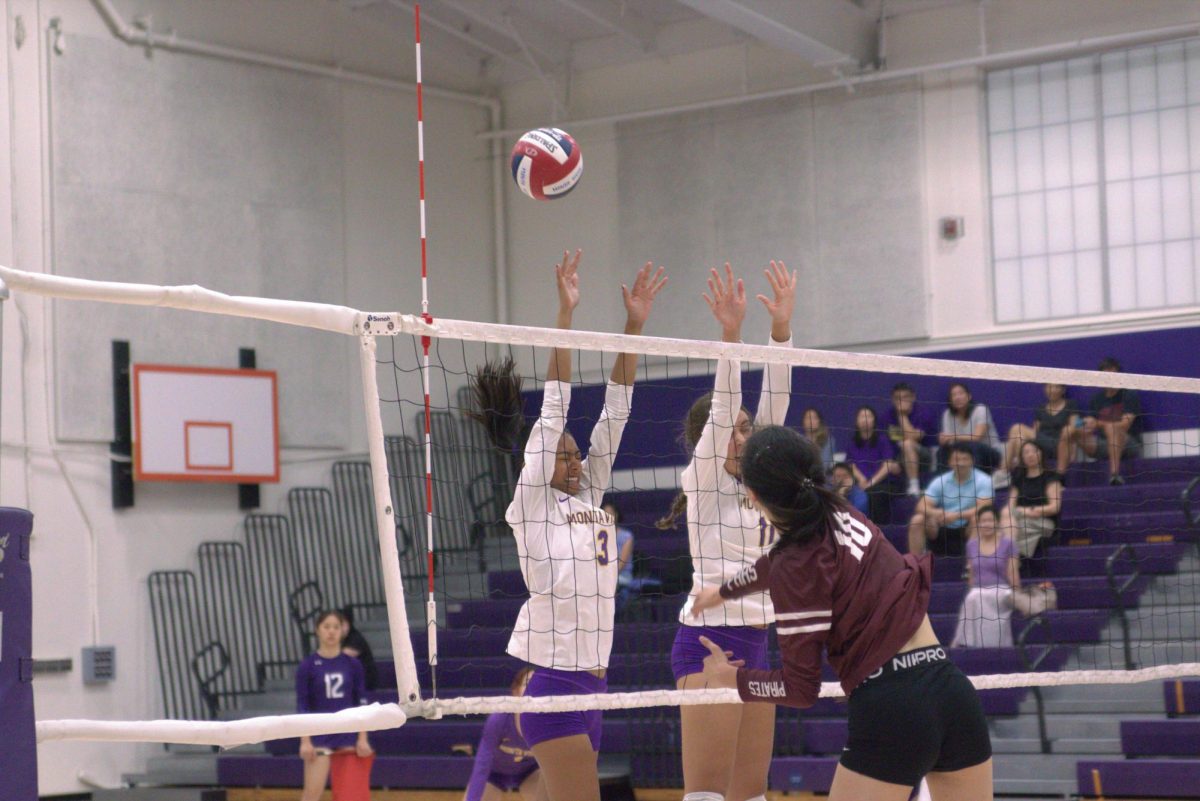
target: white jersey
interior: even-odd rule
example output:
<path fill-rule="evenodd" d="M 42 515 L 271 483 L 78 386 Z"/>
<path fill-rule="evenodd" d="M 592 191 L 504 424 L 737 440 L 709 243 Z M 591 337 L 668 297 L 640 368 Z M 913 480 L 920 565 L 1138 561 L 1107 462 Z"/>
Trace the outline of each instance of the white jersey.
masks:
<path fill-rule="evenodd" d="M 591 434 L 588 456 L 584 461 L 579 494 L 572 496 L 549 486 L 555 467 L 557 445 L 565 429 L 571 387 L 568 382 L 546 382 L 541 413 L 530 434 L 515 496 L 505 515 L 514 533 L 522 572 L 530 596 L 519 612 L 506 652 L 532 665 L 574 671 L 606 669 L 612 646 L 619 564 L 615 520 L 599 507 L 611 480 L 612 467 L 629 413 L 633 387 L 609 382 L 603 411 Z"/>
<path fill-rule="evenodd" d="M 775 529 L 754 509 L 740 481 L 724 469 L 727 450 L 742 403 L 740 360 L 718 360 L 710 415 L 689 463 L 681 477 L 681 485 L 687 499 L 686 512 L 690 550 L 693 562 L 693 587 L 679 617 L 681 624 L 699 626 L 759 626 L 774 623 L 774 612 L 768 592 L 757 592 L 729 601 L 694 618 L 690 616 L 692 600 L 697 593 L 707 587 L 718 587 L 755 562 L 769 550 L 775 539 Z M 762 391 L 754 423 L 758 425 L 783 424 L 790 401 L 790 366 L 772 364 L 765 367 Z M 771 345 L 790 346 L 791 340 Z"/>

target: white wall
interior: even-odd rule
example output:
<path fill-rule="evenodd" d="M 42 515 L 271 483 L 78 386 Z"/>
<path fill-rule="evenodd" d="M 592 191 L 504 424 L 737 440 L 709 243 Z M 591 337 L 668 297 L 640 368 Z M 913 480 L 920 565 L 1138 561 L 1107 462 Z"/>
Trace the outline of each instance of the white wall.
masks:
<path fill-rule="evenodd" d="M 163 715 L 145 581 L 152 570 L 192 567 L 199 542 L 240 536 L 236 489 L 226 486 L 140 484 L 133 510 L 112 511 L 106 443 L 63 442 L 55 435 L 50 303 L 20 294 L 3 308 L 3 379 L 0 398 L 0 504 L 27 507 L 36 514 L 33 544 L 35 659 L 72 657 L 77 667 L 66 675 L 39 676 L 34 685 L 38 718 L 147 719 Z M 344 230 L 340 263 L 327 266 L 343 274 L 344 294 L 326 300 L 366 309 L 414 311 L 419 308 L 420 280 L 417 216 L 415 98 L 414 93 L 340 83 Z M 59 18 L 68 37 L 93 37 L 121 48 L 87 0 L 6 0 L 6 55 L 0 65 L 0 173 L 0 241 L 0 261 L 33 272 L 49 270 L 46 226 L 46 30 L 52 17 Z M 492 194 L 488 147 L 474 137 L 489 124 L 486 106 L 426 96 L 427 163 L 432 312 L 470 319 L 493 320 Z M 149 12 L 156 30 L 174 28 L 179 35 L 386 75 L 412 75 L 412 46 L 398 46 L 393 34 L 353 20 L 336 4 L 257 0 L 249 11 L 243 0 L 117 0 L 116 7 L 128 19 Z M 109 786 L 119 782 L 121 773 L 140 771 L 159 747 L 57 742 L 38 749 L 42 794 L 83 791 L 77 772 Z M 366 451 L 355 342 L 345 338 L 345 363 L 330 365 L 330 380 L 352 382 L 350 406 L 327 411 L 349 419 L 349 436 L 338 448 L 319 451 L 285 450 L 281 485 L 263 487 L 263 511 L 278 511 L 288 486 L 328 484 L 329 462 L 340 453 Z M 81 647 L 95 643 L 117 646 L 117 682 L 84 688 L 78 666 Z M 439 63 L 435 53 L 425 67 L 454 89 L 471 89 L 472 70 Z M 18 16 L 27 34 L 20 49 L 13 40 Z M 155 60 L 180 58 L 160 51 Z"/>
<path fill-rule="evenodd" d="M 511 315 L 515 323 L 546 324 L 549 292 L 544 274 L 522 275 L 525 264 L 549 265 L 563 247 L 582 243 L 599 285 L 612 283 L 611 270 L 629 274 L 637 265 L 597 264 L 619 252 L 614 124 L 572 126 L 572 121 L 798 86 L 830 78 L 756 45 L 727 45 L 697 53 L 590 71 L 572 77 L 569 108 L 563 118 L 553 120 L 543 84 L 531 81 L 504 89 L 505 127 L 514 130 L 553 123 L 571 132 L 582 145 L 586 167 L 580 186 L 569 198 L 552 204 L 532 203 L 510 192 Z M 929 339 L 876 343 L 840 340 L 838 347 L 912 351 L 948 347 L 955 344 L 1047 336 L 1088 324 L 1130 329 L 1180 318 L 1178 313 L 1121 315 L 1048 324 L 999 326 L 994 323 L 988 236 L 986 166 L 981 75 L 972 68 L 929 73 L 923 76 L 921 94 L 925 262 Z M 1133 4 L 1115 0 L 1091 0 L 1085 5 L 1070 0 L 993 0 L 986 4 L 986 53 L 1003 52 L 1199 21 L 1200 5 L 1179 0 L 1161 0 Z M 899 69 L 981 55 L 980 29 L 976 3 L 898 17 L 887 24 L 887 66 Z M 673 265 L 671 253 L 645 254 L 672 267 L 672 292 L 693 293 L 707 265 Z M 577 325 L 610 330 L 619 323 L 619 302 L 605 296 L 581 314 Z M 953 244 L 940 241 L 935 223 L 942 216 L 963 216 L 967 235 Z M 847 219 L 848 229 L 869 236 L 867 228 Z M 804 266 L 807 254 L 780 254 Z M 712 255 L 714 261 L 739 258 L 735 252 Z M 758 265 L 744 265 L 743 272 L 756 274 Z"/>

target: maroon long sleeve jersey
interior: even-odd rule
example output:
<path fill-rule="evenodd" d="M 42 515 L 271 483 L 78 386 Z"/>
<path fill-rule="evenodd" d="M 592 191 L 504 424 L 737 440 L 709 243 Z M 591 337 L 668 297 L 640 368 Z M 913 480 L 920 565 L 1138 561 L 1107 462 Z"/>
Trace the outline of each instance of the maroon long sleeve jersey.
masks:
<path fill-rule="evenodd" d="M 720 595 L 728 600 L 753 592 L 769 591 L 774 607 L 783 668 L 775 670 L 738 669 L 737 679 L 739 694 L 744 701 L 761 701 L 803 708 L 813 705 L 819 697 L 823 649 L 847 695 L 891 657 L 915 634 L 927 613 L 933 572 L 931 558 L 899 554 L 877 527 L 856 510 L 836 511 L 829 531 L 802 545 L 779 546 L 721 586 Z"/>

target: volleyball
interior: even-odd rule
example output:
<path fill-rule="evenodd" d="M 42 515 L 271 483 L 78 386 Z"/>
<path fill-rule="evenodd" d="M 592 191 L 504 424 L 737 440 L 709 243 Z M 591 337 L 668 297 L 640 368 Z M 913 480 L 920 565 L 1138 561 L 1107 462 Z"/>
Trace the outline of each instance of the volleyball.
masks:
<path fill-rule="evenodd" d="M 582 174 L 583 166 L 581 152 L 575 140 L 565 131 L 555 128 L 538 128 L 522 135 L 512 150 L 511 163 L 513 178 L 520 190 L 529 197 L 540 200 L 556 199 L 565 196 L 576 186 Z"/>

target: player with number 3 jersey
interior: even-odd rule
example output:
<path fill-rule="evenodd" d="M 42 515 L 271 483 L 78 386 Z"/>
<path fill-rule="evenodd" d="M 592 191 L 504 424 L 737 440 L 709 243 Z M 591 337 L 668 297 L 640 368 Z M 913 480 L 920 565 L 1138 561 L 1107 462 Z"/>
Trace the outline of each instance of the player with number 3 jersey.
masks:
<path fill-rule="evenodd" d="M 601 506 L 630 409 L 637 354 L 620 354 L 615 361 L 606 390 L 603 410 L 591 433 L 587 459 L 566 427 L 571 394 L 571 350 L 555 347 L 550 358 L 540 415 L 529 434 L 515 494 L 505 516 L 515 536 L 520 568 L 530 594 L 519 613 L 506 651 L 536 667 L 524 694 L 529 697 L 602 693 L 607 690 L 606 671 L 612 646 L 619 561 L 614 520 Z M 601 713 L 597 712 L 522 713 L 518 724 L 538 763 L 550 801 L 600 801 L 597 756 L 600 747 Z M 483 422 L 498 445 L 507 445 L 498 434 L 509 420 L 520 419 L 520 407 L 513 408 L 511 364 L 499 370 L 485 368 L 474 381 Z M 627 315 L 624 334 L 639 335 L 666 277 L 649 262 L 639 271 L 632 288 L 621 287 Z M 559 300 L 557 327 L 568 330 L 580 296 L 578 268 L 581 254 L 578 250 L 572 258 L 567 252 L 555 270 Z"/>

